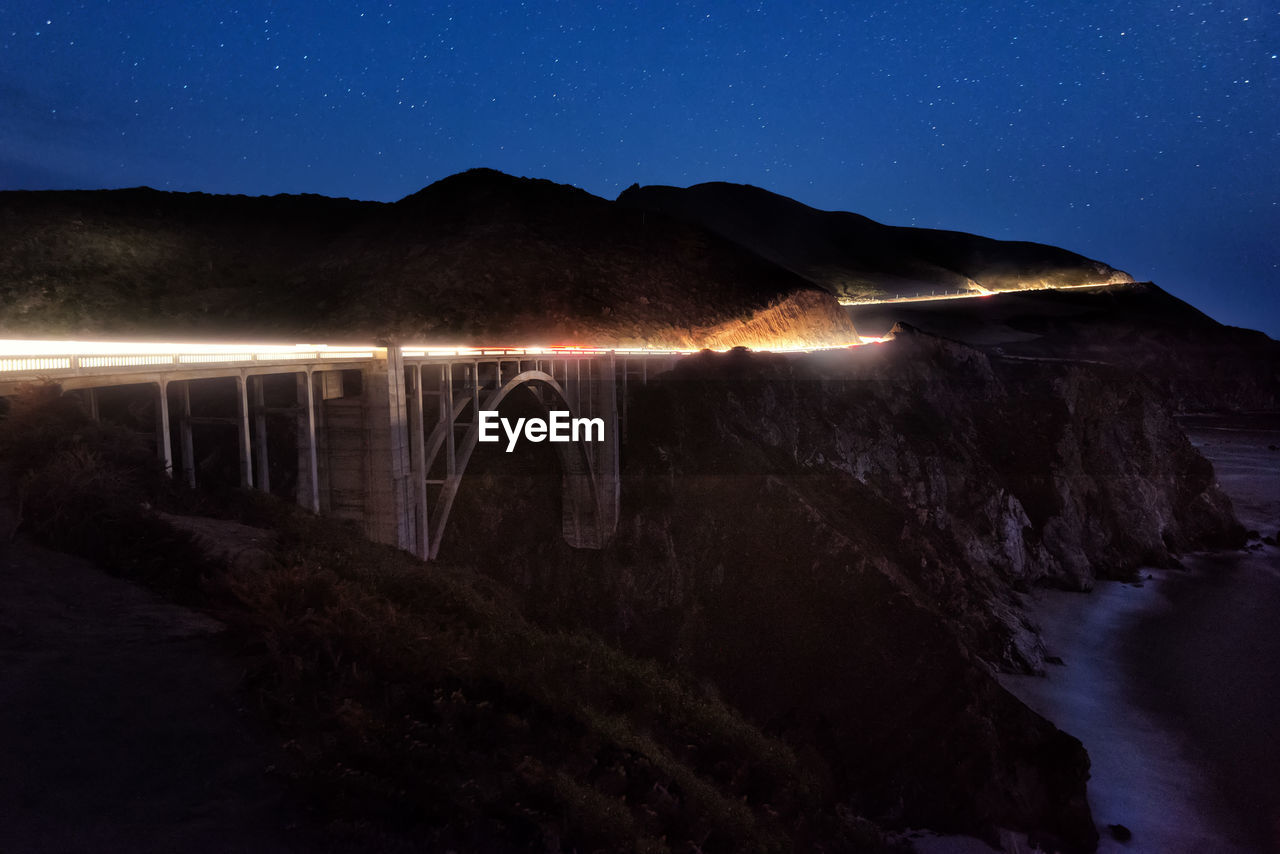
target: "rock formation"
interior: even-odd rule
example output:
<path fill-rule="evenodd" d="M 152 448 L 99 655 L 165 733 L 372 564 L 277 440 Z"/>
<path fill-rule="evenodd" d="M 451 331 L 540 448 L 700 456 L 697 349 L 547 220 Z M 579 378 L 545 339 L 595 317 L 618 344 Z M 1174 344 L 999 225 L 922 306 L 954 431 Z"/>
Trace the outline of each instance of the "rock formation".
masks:
<path fill-rule="evenodd" d="M 533 537 L 539 486 L 506 484 L 495 467 L 462 490 L 478 511 L 461 513 L 449 547 L 522 592 L 528 611 L 549 623 L 593 627 L 633 651 L 688 668 L 767 730 L 787 738 L 829 787 L 828 795 L 881 822 L 987 834 L 996 826 L 1021 828 L 1087 850 L 1096 839 L 1084 796 L 1089 761 L 1080 745 L 1013 699 L 993 680 L 991 669 L 1038 670 L 1044 653 L 1021 607 L 1020 594 L 1038 583 L 1085 589 L 1099 576 L 1126 578 L 1140 565 L 1169 565 L 1182 550 L 1239 543 L 1242 534 L 1207 462 L 1194 451 L 1152 389 L 1111 368 L 1003 359 L 903 327 L 888 344 L 834 354 L 775 356 L 742 352 L 694 357 L 637 393 L 624 467 L 624 516 L 616 543 L 605 554 L 568 551 L 556 542 L 551 518 L 547 538 Z M 518 536 L 478 509 L 498 500 L 530 512 Z M 501 538 L 501 555 L 483 547 Z"/>

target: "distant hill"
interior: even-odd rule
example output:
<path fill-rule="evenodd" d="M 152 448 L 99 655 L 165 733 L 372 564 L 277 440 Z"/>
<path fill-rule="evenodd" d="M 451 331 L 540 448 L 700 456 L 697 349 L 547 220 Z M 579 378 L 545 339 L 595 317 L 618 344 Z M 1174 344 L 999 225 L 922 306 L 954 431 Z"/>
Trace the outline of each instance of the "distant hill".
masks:
<path fill-rule="evenodd" d="M 246 197 L 150 191 L 0 192 L 0 336 L 168 336 L 306 338 L 333 341 L 384 339 L 500 346 L 564 343 L 693 347 L 848 344 L 857 339 L 849 318 L 830 296 L 803 279 L 699 227 L 629 209 L 568 186 L 476 169 L 445 179 L 393 204 L 309 196 Z"/>
<path fill-rule="evenodd" d="M 253 197 L 161 192 L 145 188 L 105 191 L 0 192 L 0 337 L 198 338 L 353 343 L 377 341 L 494 346 L 573 344 L 696 348 L 838 346 L 885 333 L 898 320 L 1013 357 L 1087 359 L 1134 368 L 1167 390 L 1183 409 L 1280 407 L 1276 343 L 1260 334 L 1225 327 L 1149 284 L 1092 290 L 1038 291 L 1052 285 L 1131 281 L 1116 269 L 1055 247 L 993 240 L 957 232 L 885 226 L 855 214 L 822 212 L 756 187 L 706 183 L 689 188 L 634 187 L 612 202 L 564 185 L 479 168 L 444 179 L 392 204 L 308 196 Z M 885 297 L 946 290 L 1019 291 L 985 299 L 840 307 L 836 297 Z"/>
<path fill-rule="evenodd" d="M 821 211 L 780 195 L 749 185 L 715 182 L 699 184 L 685 189 L 665 186 L 630 187 L 617 198 L 620 205 L 639 210 L 656 212 L 702 226 L 745 247 L 838 296 L 849 299 L 874 299 L 940 292 L 1004 291 L 1098 283 L 1131 282 L 1129 274 L 1060 248 L 1028 242 L 1001 241 L 960 232 L 888 226 L 854 213 Z"/>
<path fill-rule="evenodd" d="M 1135 283 L 1107 288 L 1009 293 L 985 298 L 856 306 L 849 309 L 860 331 L 871 338 L 883 335 L 899 322 L 938 336 L 964 342 L 1008 359 L 1081 361 L 1107 364 L 1131 373 L 1161 390 L 1175 407 L 1183 411 L 1280 409 L 1280 343 L 1257 331 L 1223 325 L 1152 283 Z"/>

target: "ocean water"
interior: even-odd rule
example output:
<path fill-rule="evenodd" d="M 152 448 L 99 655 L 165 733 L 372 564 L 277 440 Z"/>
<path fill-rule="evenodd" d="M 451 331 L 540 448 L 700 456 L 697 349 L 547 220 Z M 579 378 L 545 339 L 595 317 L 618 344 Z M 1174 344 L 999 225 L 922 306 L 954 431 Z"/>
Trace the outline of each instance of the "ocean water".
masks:
<path fill-rule="evenodd" d="M 1046 677 L 1002 676 L 1001 682 L 1034 709 L 1082 740 L 1091 755 L 1090 803 L 1102 837 L 1100 852 L 1280 852 L 1280 575 L 1280 548 L 1255 542 L 1250 550 L 1187 556 L 1183 570 L 1146 570 L 1141 585 L 1102 582 L 1089 594 L 1038 591 L 1027 604 L 1041 626 L 1049 653 L 1062 657 L 1065 666 L 1051 666 Z M 1245 526 L 1273 536 L 1280 525 L 1280 417 L 1203 417 L 1183 422 L 1192 440 L 1213 463 L 1219 480 Z M 1114 840 L 1106 828 L 1121 823 L 1133 833 L 1127 844 Z"/>

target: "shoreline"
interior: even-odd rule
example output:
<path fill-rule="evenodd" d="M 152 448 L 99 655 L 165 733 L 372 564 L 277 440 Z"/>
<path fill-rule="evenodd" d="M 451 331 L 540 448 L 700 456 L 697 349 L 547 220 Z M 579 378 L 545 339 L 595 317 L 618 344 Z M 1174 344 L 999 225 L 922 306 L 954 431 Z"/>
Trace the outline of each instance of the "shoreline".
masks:
<path fill-rule="evenodd" d="M 1170 573 L 1157 588 L 1167 606 L 1143 613 L 1123 634 L 1131 701 L 1175 729 L 1192 744 L 1202 760 L 1207 777 L 1227 805 L 1225 812 L 1233 822 L 1232 835 L 1254 851 L 1280 851 L 1280 740 L 1273 729 L 1280 718 L 1280 635 L 1273 630 L 1280 617 L 1280 581 L 1273 572 L 1280 561 L 1280 553 L 1272 546 L 1258 552 L 1198 555 L 1193 573 Z"/>
<path fill-rule="evenodd" d="M 1064 666 L 1050 665 L 1045 677 L 1001 674 L 1000 682 L 1025 703 L 1083 742 L 1093 762 L 1088 798 L 1101 836 L 1099 852 L 1237 852 L 1280 851 L 1280 740 L 1273 731 L 1280 714 L 1280 606 L 1280 548 L 1253 541 L 1249 550 L 1188 555 L 1181 570 L 1143 570 L 1141 583 L 1099 582 L 1091 594 L 1041 590 L 1029 597 L 1028 611 L 1040 625 L 1048 653 L 1062 657 Z M 1280 418 L 1223 416 L 1186 419 L 1183 424 L 1194 444 L 1209 458 L 1243 525 L 1267 535 L 1280 523 L 1280 451 Z M 1128 843 L 1119 842 L 1107 831 L 1110 824 L 1122 824 L 1134 834 Z"/>
<path fill-rule="evenodd" d="M 1164 646 L 1143 630 L 1149 619 L 1162 619 L 1177 632 L 1181 616 L 1165 591 L 1182 580 L 1202 580 L 1206 574 L 1199 570 L 1145 570 L 1141 584 L 1101 581 L 1090 594 L 1041 590 L 1027 609 L 1040 626 L 1048 652 L 1063 658 L 1063 665 L 1050 665 L 1045 676 L 999 674 L 1000 683 L 1026 704 L 1084 743 L 1092 763 L 1087 795 L 1100 836 L 1098 852 L 1252 852 L 1260 850 L 1241 830 L 1241 821 L 1219 789 L 1213 759 L 1162 705 L 1158 695 L 1143 697 L 1141 662 L 1164 657 Z M 1131 830 L 1133 839 L 1123 843 L 1113 838 L 1107 827 L 1115 823 Z M 1160 675 L 1176 679 L 1182 660 Z"/>

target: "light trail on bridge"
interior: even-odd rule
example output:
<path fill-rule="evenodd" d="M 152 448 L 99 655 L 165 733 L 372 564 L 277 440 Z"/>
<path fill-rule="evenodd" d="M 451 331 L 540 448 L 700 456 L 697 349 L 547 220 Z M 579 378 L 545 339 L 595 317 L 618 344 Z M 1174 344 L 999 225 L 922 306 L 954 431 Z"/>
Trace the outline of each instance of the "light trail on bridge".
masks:
<path fill-rule="evenodd" d="M 176 365 L 227 362 L 274 362 L 295 359 L 360 359 L 385 358 L 386 346 L 317 344 L 171 342 L 26 339 L 0 339 L 0 373 L 85 368 Z M 413 358 L 430 357 L 555 356 L 559 355 L 684 356 L 707 350 L 724 353 L 735 348 L 656 348 L 566 344 L 556 345 L 498 346 L 411 343 L 398 345 L 403 356 Z M 866 300 L 837 299 L 845 307 L 981 298 L 1032 291 L 1107 288 L 1124 282 L 1101 282 L 996 292 L 979 286 L 976 291 Z M 828 351 L 887 341 L 886 337 L 866 337 L 844 344 L 815 347 L 803 342 L 783 340 L 749 349 L 760 352 L 791 353 Z"/>
<path fill-rule="evenodd" d="M 980 298 L 1040 291 L 1050 291 L 1103 288 L 1121 284 L 1132 284 L 1129 282 L 1102 282 L 1046 287 L 1030 287 L 999 291 L 995 291 L 976 285 L 976 290 L 912 295 L 882 299 L 858 299 L 847 297 L 837 297 L 838 304 L 845 307 L 858 307 L 888 304 L 939 301 Z"/>
<path fill-rule="evenodd" d="M 133 387 L 127 394 L 151 406 L 156 455 L 166 472 L 196 487 L 200 443 L 234 441 L 236 473 L 240 487 L 271 492 L 272 451 L 267 419 L 291 423 L 295 441 L 278 460 L 292 458 L 295 474 L 292 497 L 306 510 L 358 522 L 368 538 L 407 550 L 426 560 L 436 558 L 461 480 L 479 440 L 483 412 L 496 412 L 508 394 L 526 386 L 546 408 L 603 425 L 598 441 L 572 441 L 556 452 L 564 469 L 562 536 L 571 547 L 598 548 L 612 536 L 617 519 L 619 450 L 632 404 L 628 387 L 641 384 L 701 349 L 588 346 L 572 344 L 513 347 L 395 343 L 388 345 L 171 341 L 111 341 L 0 338 L 0 397 L 15 394 L 31 383 L 51 383 L 80 399 L 90 419 L 100 420 L 100 392 L 113 387 Z M 760 352 L 790 353 L 836 351 L 884 339 L 865 339 L 839 347 L 815 347 L 779 339 Z M 195 429 L 224 424 L 228 431 L 215 440 Z M 223 410 L 206 410 L 210 394 L 223 395 Z"/>
<path fill-rule="evenodd" d="M 186 365 L 239 362 L 274 362 L 333 359 L 350 360 L 385 358 L 387 348 L 383 346 L 353 345 L 128 341 L 105 341 L 29 339 L 0 339 L 0 373 L 68 370 L 92 368 Z M 682 356 L 697 353 L 700 349 L 633 348 L 577 345 L 527 346 L 517 347 L 410 344 L 398 345 L 404 357 L 456 357 L 600 355 L 611 353 L 620 356 Z M 864 340 L 843 345 L 816 348 L 788 341 L 761 351 L 787 353 L 843 349 L 868 342 Z M 733 348 L 717 348 L 714 352 L 726 352 Z"/>
<path fill-rule="evenodd" d="M 349 360 L 386 358 L 387 346 L 295 343 L 215 343 L 195 341 L 178 342 L 0 338 L 0 373 L 89 368 L 183 365 L 226 362 L 282 362 L 292 360 L 344 359 Z M 411 343 L 398 345 L 403 356 L 412 358 L 455 357 L 602 355 L 610 353 L 620 356 L 682 356 L 704 351 L 727 352 L 735 347 L 701 348 L 656 348 L 574 344 L 510 346 Z M 989 297 L 1031 291 L 1106 288 L 1122 282 L 1101 282 L 996 292 L 979 286 L 976 291 L 867 300 L 838 299 L 846 307 Z M 757 352 L 791 353 L 829 351 L 888 341 L 888 337 L 862 337 L 850 343 L 816 347 L 803 342 L 785 340 L 748 348 Z"/>

